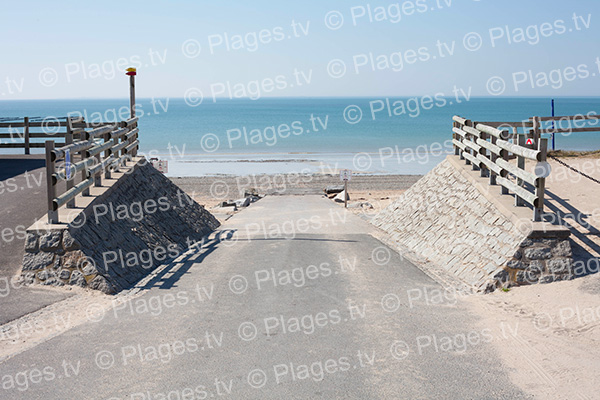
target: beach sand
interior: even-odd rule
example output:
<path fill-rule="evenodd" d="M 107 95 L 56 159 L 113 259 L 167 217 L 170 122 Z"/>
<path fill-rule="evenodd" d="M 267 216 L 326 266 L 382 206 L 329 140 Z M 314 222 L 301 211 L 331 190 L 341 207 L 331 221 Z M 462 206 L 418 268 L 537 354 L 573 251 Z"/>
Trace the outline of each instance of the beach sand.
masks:
<path fill-rule="evenodd" d="M 293 195 L 324 194 L 324 189 L 329 186 L 339 186 L 343 185 L 338 175 L 324 174 L 269 174 L 236 176 L 231 175 L 171 178 L 171 180 L 197 202 L 216 214 L 217 218 L 222 219 L 232 212 L 225 212 L 217 206 L 224 201 L 235 200 L 243 197 L 246 190 L 256 189 L 260 195 Z M 351 210 L 357 213 L 364 213 L 368 216 L 372 216 L 379 210 L 387 206 L 393 199 L 398 197 L 421 177 L 421 175 L 355 175 L 350 180 L 348 190 L 350 198 L 349 205 Z M 369 203 L 373 208 L 360 207 L 361 203 Z"/>

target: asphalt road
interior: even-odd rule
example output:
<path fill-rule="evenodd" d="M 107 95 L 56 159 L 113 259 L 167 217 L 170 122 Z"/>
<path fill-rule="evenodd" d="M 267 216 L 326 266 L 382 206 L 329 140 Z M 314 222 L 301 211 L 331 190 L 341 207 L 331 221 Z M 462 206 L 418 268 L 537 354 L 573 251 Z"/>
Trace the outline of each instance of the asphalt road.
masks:
<path fill-rule="evenodd" d="M 36 288 L 22 287 L 12 279 L 20 270 L 22 264 L 24 249 L 25 230 L 38 219 L 46 213 L 46 192 L 45 161 L 40 153 L 32 155 L 0 155 L 0 298 L 0 325 L 42 308 L 48 305 L 65 298 L 70 295 L 40 287 Z"/>
<path fill-rule="evenodd" d="M 317 398 L 394 399 L 509 399 L 526 397 L 512 384 L 492 348 L 492 334 L 476 327 L 476 320 L 451 296 L 440 302 L 441 287 L 410 263 L 369 235 L 371 225 L 320 196 L 266 197 L 223 224 L 223 240 L 211 242 L 174 264 L 147 285 L 150 290 L 133 300 L 72 329 L 0 364 L 1 398 L 22 399 L 205 399 L 218 398 L 251 399 Z"/>

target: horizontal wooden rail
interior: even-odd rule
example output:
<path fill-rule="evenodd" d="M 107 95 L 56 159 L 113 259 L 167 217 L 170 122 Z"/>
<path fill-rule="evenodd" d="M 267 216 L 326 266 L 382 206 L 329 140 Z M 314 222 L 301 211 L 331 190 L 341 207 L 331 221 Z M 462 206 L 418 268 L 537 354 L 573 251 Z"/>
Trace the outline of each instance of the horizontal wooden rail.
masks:
<path fill-rule="evenodd" d="M 24 147 L 23 143 L 0 143 L 0 148 L 22 148 Z M 37 143 L 33 142 L 29 144 L 30 149 L 31 148 L 44 148 L 46 144 L 42 143 Z M 65 145 L 64 141 L 59 143 L 55 143 L 60 146 L 64 146 Z"/>
<path fill-rule="evenodd" d="M 53 210 L 57 212 L 58 208 L 64 205 L 86 189 L 90 187 L 94 182 L 94 178 L 88 178 L 67 191 L 53 200 Z"/>
<path fill-rule="evenodd" d="M 481 124 L 492 127 L 496 128 L 501 127 L 514 127 L 531 128 L 533 127 L 533 123 L 529 121 L 509 122 L 483 121 L 477 121 L 476 124 Z"/>
<path fill-rule="evenodd" d="M 539 221 L 543 212 L 545 177 L 539 177 L 525 169 L 526 160 L 531 160 L 535 162 L 546 162 L 546 153 L 547 139 L 540 138 L 539 120 L 519 122 L 489 122 L 485 123 L 477 122 L 456 115 L 452 119 L 453 145 L 457 154 L 475 169 L 479 169 L 482 177 L 489 176 L 489 185 L 499 184 L 502 188 L 502 193 L 507 194 L 512 191 L 515 195 L 515 206 L 521 206 L 528 202 L 533 208 L 533 221 Z M 537 150 L 530 148 L 527 139 L 532 140 L 539 145 Z M 517 133 L 517 128 L 533 128 L 530 133 Z M 513 133 L 499 128 L 513 128 Z M 510 161 L 516 159 L 516 164 Z"/>
<path fill-rule="evenodd" d="M 543 117 L 538 117 L 540 122 L 541 121 L 554 121 L 581 120 L 596 120 L 600 119 L 600 115 L 576 115 L 574 116 L 565 116 Z M 529 120 L 531 120 L 535 117 L 533 117 Z"/>
<path fill-rule="evenodd" d="M 599 127 L 595 127 L 575 128 L 569 128 L 563 129 L 565 128 L 555 129 L 548 129 L 540 130 L 541 135 L 542 134 L 562 134 L 566 133 L 568 134 L 572 133 L 593 132 L 600 132 L 600 125 Z"/>
<path fill-rule="evenodd" d="M 532 160 L 541 161 L 541 152 L 537 150 L 534 150 L 514 144 L 509 142 L 502 139 L 497 139 L 496 144 L 503 149 L 508 151 L 519 156 Z"/>
<path fill-rule="evenodd" d="M 75 207 L 75 200 L 78 195 L 88 196 L 91 185 L 102 186 L 102 172 L 106 178 L 110 178 L 112 167 L 117 170 L 135 157 L 139 147 L 139 136 L 138 118 L 132 118 L 116 123 L 86 124 L 92 129 L 79 128 L 73 129 L 69 126 L 64 134 L 66 142 L 55 148 L 55 142 L 49 141 L 40 144 L 46 147 L 46 161 L 48 189 L 48 223 L 58 223 L 58 209 L 64 205 L 68 208 Z M 57 184 L 62 181 L 67 181 L 67 187 L 64 193 L 57 195 Z M 75 185 L 73 181 L 80 173 L 82 181 Z M 75 140 L 75 132 L 80 140 Z M 30 143 L 33 148 L 35 143 Z"/>

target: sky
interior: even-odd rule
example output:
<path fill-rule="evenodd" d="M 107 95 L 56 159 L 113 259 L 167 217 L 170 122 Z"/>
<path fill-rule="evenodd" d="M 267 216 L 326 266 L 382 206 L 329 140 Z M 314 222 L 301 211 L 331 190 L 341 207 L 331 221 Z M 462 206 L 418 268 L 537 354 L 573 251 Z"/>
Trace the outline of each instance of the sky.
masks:
<path fill-rule="evenodd" d="M 123 71 L 129 66 L 137 67 L 137 97 L 189 97 L 198 101 L 210 101 L 220 97 L 373 96 L 597 96 L 600 85 L 600 51 L 597 44 L 600 33 L 597 17 L 600 5 L 597 0 L 560 1 L 556 0 L 497 0 L 313 1 L 109 1 L 5 1 L 2 6 L 3 22 L 0 26 L 1 42 L 0 99 L 119 98 L 128 96 L 128 80 Z"/>

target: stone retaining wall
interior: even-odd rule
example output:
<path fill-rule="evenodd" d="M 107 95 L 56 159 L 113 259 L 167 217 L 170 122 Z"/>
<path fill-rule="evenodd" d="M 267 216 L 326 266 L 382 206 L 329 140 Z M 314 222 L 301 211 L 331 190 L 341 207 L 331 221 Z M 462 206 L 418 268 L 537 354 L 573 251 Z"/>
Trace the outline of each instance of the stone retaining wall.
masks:
<path fill-rule="evenodd" d="M 40 283 L 50 285 L 75 285 L 100 290 L 106 293 L 114 293 L 132 286 L 156 267 L 187 250 L 191 244 L 200 240 L 220 225 L 216 218 L 190 198 L 168 179 L 149 164 L 142 162 L 129 174 L 125 175 L 102 196 L 94 200 L 71 224 L 45 231 L 28 230 L 21 277 L 28 283 Z"/>
<path fill-rule="evenodd" d="M 537 232 L 515 225 L 510 217 L 502 212 L 463 174 L 449 160 L 445 160 L 416 183 L 399 198 L 373 218 L 372 222 L 390 235 L 392 240 L 436 264 L 477 291 L 489 291 L 496 287 L 511 284 L 523 284 L 568 279 L 572 276 L 572 261 L 568 230 Z"/>

